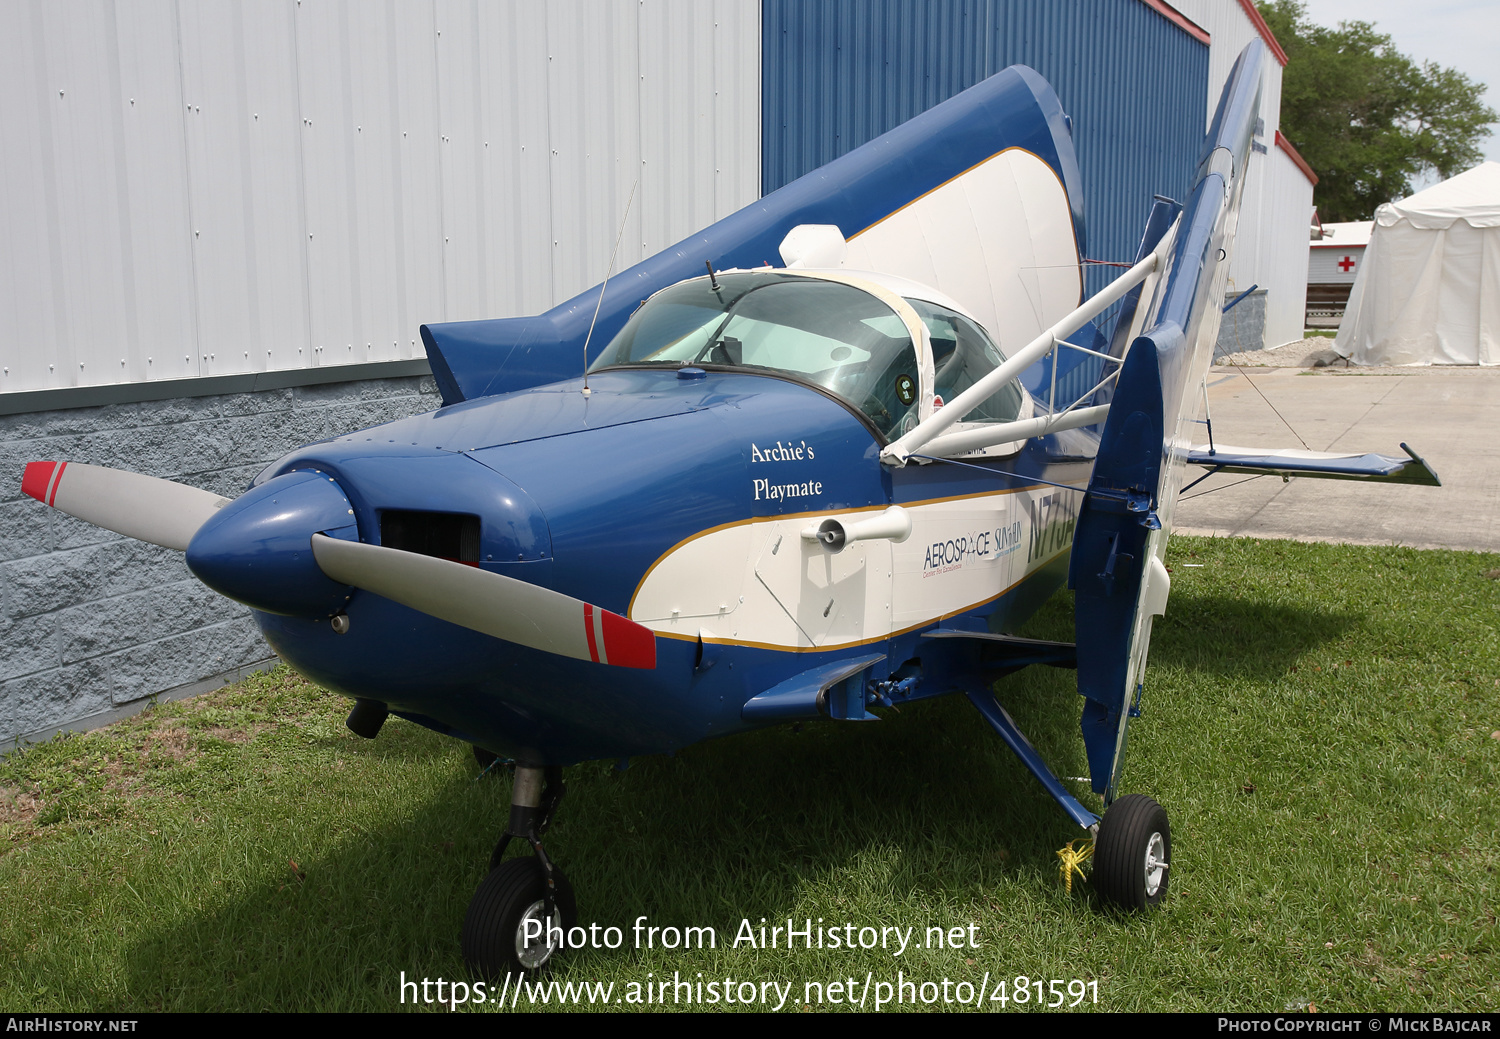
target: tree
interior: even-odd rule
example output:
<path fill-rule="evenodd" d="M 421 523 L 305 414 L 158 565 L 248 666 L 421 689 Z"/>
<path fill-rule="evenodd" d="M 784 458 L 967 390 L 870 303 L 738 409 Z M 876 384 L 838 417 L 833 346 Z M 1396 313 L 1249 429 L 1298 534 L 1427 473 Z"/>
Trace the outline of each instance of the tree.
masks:
<path fill-rule="evenodd" d="M 1485 88 L 1462 73 L 1427 61 L 1420 66 L 1396 50 L 1391 39 L 1367 22 L 1342 22 L 1336 30 L 1309 23 L 1302 0 L 1261 0 L 1259 10 L 1288 56 L 1282 83 L 1281 130 L 1320 177 L 1313 196 L 1323 221 L 1370 220 L 1377 205 L 1410 195 L 1414 178 L 1433 171 L 1445 179 L 1481 162 L 1480 145 L 1498 114 L 1478 100 Z"/>

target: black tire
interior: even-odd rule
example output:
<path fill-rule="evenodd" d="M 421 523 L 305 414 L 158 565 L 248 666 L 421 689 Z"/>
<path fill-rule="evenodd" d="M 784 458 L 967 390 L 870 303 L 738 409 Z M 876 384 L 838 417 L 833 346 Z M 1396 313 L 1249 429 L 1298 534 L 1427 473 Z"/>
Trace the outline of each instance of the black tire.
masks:
<path fill-rule="evenodd" d="M 477 745 L 471 745 L 474 758 L 482 772 L 489 769 L 498 759 L 498 755 L 491 751 Z"/>
<path fill-rule="evenodd" d="M 559 949 L 540 940 L 531 943 L 532 952 L 524 951 L 523 923 L 528 918 L 542 920 L 545 882 L 542 866 L 534 856 L 506 860 L 488 874 L 472 897 L 462 928 L 462 951 L 470 970 L 479 977 L 492 981 L 509 974 L 539 974 L 545 971 Z M 576 908 L 573 890 L 566 878 L 557 870 L 557 906 L 561 929 L 565 932 L 576 924 Z"/>
<path fill-rule="evenodd" d="M 1154 799 L 1133 793 L 1119 798 L 1107 810 L 1100 825 L 1095 845 L 1093 875 L 1095 887 L 1104 899 L 1126 910 L 1136 911 L 1159 904 L 1166 896 L 1170 872 L 1171 836 L 1166 812 Z"/>

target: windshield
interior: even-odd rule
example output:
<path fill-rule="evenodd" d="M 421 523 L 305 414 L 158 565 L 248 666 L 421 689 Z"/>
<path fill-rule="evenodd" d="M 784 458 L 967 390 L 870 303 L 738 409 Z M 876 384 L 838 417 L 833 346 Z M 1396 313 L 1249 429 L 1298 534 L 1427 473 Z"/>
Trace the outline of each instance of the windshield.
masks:
<path fill-rule="evenodd" d="M 936 403 L 950 401 L 1001 364 L 1005 358 L 981 327 L 969 318 L 939 305 L 915 299 L 907 299 L 928 328 L 934 362 Z M 1022 393 L 1018 382 L 1011 380 L 995 393 L 974 407 L 960 420 L 966 422 L 1002 422 L 1017 419 L 1023 402 Z"/>
<path fill-rule="evenodd" d="M 883 435 L 888 435 L 917 405 L 919 373 L 916 351 L 903 321 L 890 307 L 866 291 L 835 282 L 770 272 L 717 275 L 717 288 L 705 277 L 668 288 L 644 303 L 590 369 L 629 365 L 697 366 L 775 372 L 820 386 L 862 411 Z"/>

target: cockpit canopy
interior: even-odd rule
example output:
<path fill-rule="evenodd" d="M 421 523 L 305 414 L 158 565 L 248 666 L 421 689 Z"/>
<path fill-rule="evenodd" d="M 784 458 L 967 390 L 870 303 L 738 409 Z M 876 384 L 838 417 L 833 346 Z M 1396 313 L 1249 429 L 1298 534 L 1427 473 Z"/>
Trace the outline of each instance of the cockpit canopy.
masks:
<path fill-rule="evenodd" d="M 770 270 L 757 272 L 725 273 L 676 284 L 651 297 L 634 315 L 591 367 L 696 366 L 711 370 L 747 370 L 790 378 L 822 388 L 864 415 L 881 436 L 892 439 L 1004 361 L 1002 355 L 981 327 L 967 317 L 935 303 L 906 298 L 927 335 L 915 344 L 907 320 L 875 293 L 840 280 Z M 1011 383 L 967 414 L 964 422 L 1008 421 L 1017 417 L 1024 400 L 1019 384 Z M 930 351 L 931 365 L 920 363 Z"/>

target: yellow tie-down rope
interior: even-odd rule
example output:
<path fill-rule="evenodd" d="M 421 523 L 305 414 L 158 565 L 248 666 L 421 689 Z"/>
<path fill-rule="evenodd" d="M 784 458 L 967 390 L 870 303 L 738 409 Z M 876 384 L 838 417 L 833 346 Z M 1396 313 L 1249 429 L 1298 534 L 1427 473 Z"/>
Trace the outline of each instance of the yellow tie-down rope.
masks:
<path fill-rule="evenodd" d="M 1076 872 L 1080 880 L 1087 880 L 1081 867 L 1082 863 L 1091 858 L 1094 851 L 1094 838 L 1077 838 L 1055 853 L 1061 861 L 1059 871 L 1067 892 L 1071 895 L 1073 875 Z"/>

